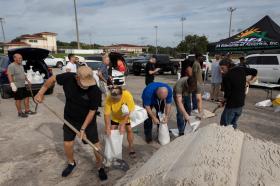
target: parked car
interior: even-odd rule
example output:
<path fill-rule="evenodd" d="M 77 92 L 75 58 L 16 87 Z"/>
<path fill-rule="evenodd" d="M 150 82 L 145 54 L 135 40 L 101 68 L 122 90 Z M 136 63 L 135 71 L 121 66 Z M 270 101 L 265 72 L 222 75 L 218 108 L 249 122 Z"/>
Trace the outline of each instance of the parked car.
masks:
<path fill-rule="evenodd" d="M 258 80 L 262 82 L 276 83 L 280 84 L 280 54 L 254 54 L 246 56 L 246 63 L 252 68 L 254 68 L 258 70 Z"/>
<path fill-rule="evenodd" d="M 31 67 L 34 72 L 39 72 L 40 74 L 44 74 L 44 80 L 45 80 L 52 76 L 52 70 L 48 67 L 44 61 L 44 59 L 48 56 L 49 52 L 49 51 L 45 49 L 35 48 L 19 48 L 17 49 L 12 49 L 8 51 L 8 56 L 0 56 L 0 61 L 3 61 L 3 67 L 1 71 L 1 77 L 0 86 L 1 96 L 4 100 L 5 99 L 13 97 L 13 93 L 9 84 L 8 78 L 7 75 L 7 70 L 8 66 L 13 60 L 13 56 L 16 52 L 17 53 L 21 54 L 23 58 L 23 66 L 26 73 Z M 43 83 L 37 84 L 32 84 L 32 90 L 34 94 L 36 94 L 42 86 L 44 82 Z M 53 85 L 46 93 L 47 94 L 51 94 L 53 91 L 54 87 Z"/>
<path fill-rule="evenodd" d="M 203 74 L 203 79 L 207 80 L 208 78 L 211 74 L 211 66 L 212 62 L 213 61 L 209 60 L 209 58 L 208 54 L 204 55 L 203 56 L 204 60 L 202 68 L 203 73 L 202 76 Z M 187 56 L 187 60 L 188 59 L 191 61 L 195 61 L 195 54 L 190 54 Z"/>
<path fill-rule="evenodd" d="M 129 73 L 133 73 L 133 62 L 137 60 L 145 59 L 145 57 L 143 56 L 140 56 L 136 57 L 125 57 L 125 61 L 127 65 L 128 71 Z"/>
<path fill-rule="evenodd" d="M 133 63 L 133 71 L 134 75 L 140 75 L 145 69 L 147 63 L 148 63 L 151 56 L 155 58 L 156 58 L 156 65 L 155 63 L 156 68 L 160 68 L 161 69 L 158 73 L 162 74 L 165 72 L 170 72 L 170 70 L 173 75 L 177 74 L 179 67 L 179 62 L 175 62 L 170 60 L 169 56 L 164 54 L 156 54 L 149 56 L 145 56 L 145 58 L 144 59 L 136 60 Z"/>
<path fill-rule="evenodd" d="M 93 56 L 87 56 L 86 55 L 85 60 L 95 61 L 102 62 L 102 60 L 103 60 L 101 55 L 95 55 Z"/>
<path fill-rule="evenodd" d="M 61 68 L 66 65 L 66 61 L 62 58 L 55 58 L 55 57 L 51 55 L 47 55 L 49 56 L 44 60 L 48 67 L 54 67 Z"/>

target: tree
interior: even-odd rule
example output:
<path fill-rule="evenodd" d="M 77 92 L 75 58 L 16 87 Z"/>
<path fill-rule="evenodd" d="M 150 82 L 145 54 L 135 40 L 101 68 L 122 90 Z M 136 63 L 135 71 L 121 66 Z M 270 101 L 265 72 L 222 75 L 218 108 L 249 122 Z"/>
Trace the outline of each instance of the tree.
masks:
<path fill-rule="evenodd" d="M 176 49 L 178 51 L 176 52 L 187 53 L 206 53 L 207 51 L 207 47 L 209 43 L 207 37 L 205 36 L 191 35 L 187 35 L 184 40 L 180 42 Z"/>

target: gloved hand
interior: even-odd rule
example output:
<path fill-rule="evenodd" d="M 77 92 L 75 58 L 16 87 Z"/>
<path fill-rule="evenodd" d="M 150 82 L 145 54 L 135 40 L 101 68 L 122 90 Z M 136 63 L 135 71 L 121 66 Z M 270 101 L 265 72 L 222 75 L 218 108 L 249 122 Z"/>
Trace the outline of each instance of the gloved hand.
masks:
<path fill-rule="evenodd" d="M 14 82 L 13 82 L 11 83 L 10 84 L 10 85 L 12 89 L 13 92 L 16 92 L 17 90 L 17 88 Z"/>
<path fill-rule="evenodd" d="M 125 104 L 123 104 L 121 108 L 122 114 L 124 115 L 128 115 L 129 113 L 129 109 L 127 105 Z"/>

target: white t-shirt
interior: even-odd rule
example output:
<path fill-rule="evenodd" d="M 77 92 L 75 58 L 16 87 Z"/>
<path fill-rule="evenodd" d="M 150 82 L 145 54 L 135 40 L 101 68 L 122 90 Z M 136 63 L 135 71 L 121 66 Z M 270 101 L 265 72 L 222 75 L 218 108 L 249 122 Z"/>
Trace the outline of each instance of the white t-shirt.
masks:
<path fill-rule="evenodd" d="M 77 68 L 76 64 L 74 64 L 70 62 L 68 62 L 64 69 L 64 72 L 66 72 L 66 69 L 70 69 L 70 72 L 72 72 L 76 73 L 77 72 Z"/>

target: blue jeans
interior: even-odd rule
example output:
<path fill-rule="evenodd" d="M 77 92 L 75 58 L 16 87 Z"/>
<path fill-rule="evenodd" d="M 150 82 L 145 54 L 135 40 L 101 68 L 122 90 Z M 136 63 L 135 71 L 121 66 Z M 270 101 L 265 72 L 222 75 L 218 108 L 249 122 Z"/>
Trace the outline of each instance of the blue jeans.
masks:
<path fill-rule="evenodd" d="M 236 129 L 237 127 L 237 122 L 242 113 L 242 111 L 243 107 L 239 107 L 237 108 L 225 108 L 221 116 L 220 125 L 224 126 L 233 125 L 233 128 Z"/>
<path fill-rule="evenodd" d="M 179 132 L 179 134 L 183 134 L 185 129 L 185 120 L 183 115 L 180 111 L 178 106 L 176 104 L 177 113 L 176 115 L 177 119 L 177 125 Z M 190 116 L 191 114 L 191 109 L 192 111 L 191 105 L 191 101 L 190 96 L 184 96 L 183 99 L 183 104 L 185 109 Z"/>
<path fill-rule="evenodd" d="M 192 108 L 193 106 L 192 110 L 194 110 L 198 109 L 197 100 L 196 93 L 192 93 L 191 95 L 192 101 Z"/>

